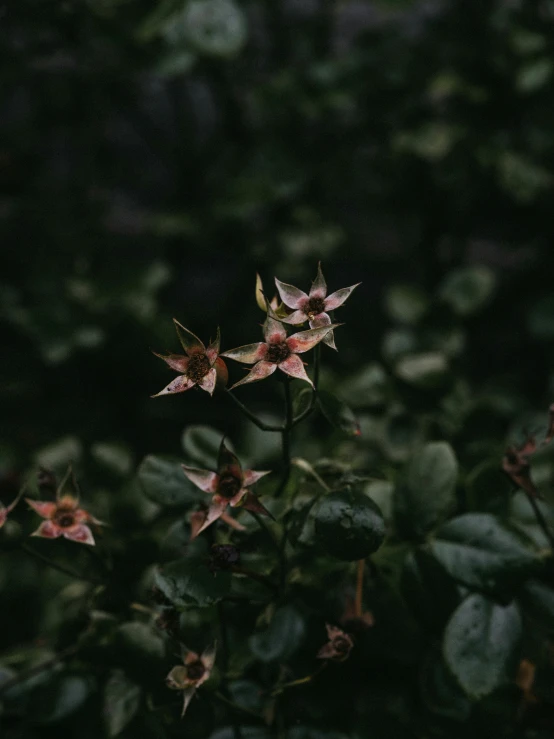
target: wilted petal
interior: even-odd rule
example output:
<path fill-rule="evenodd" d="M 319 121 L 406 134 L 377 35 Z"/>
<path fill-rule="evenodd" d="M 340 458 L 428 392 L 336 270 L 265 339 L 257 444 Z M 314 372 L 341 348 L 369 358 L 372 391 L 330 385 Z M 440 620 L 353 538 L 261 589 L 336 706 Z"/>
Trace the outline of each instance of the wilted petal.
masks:
<path fill-rule="evenodd" d="M 205 353 L 205 346 L 201 340 L 194 334 L 183 326 L 174 318 L 174 322 L 179 339 L 187 355 L 191 356 L 192 355 L 200 352 Z"/>
<path fill-rule="evenodd" d="M 316 658 L 323 659 L 331 659 L 336 656 L 336 652 L 334 648 L 330 642 L 321 647 L 316 656 Z"/>
<path fill-rule="evenodd" d="M 196 687 L 191 687 L 183 690 L 183 696 L 184 700 L 182 712 L 180 717 L 184 717 L 185 713 L 192 698 L 195 692 Z"/>
<path fill-rule="evenodd" d="M 216 385 L 217 377 L 217 372 L 215 368 L 211 368 L 198 384 L 200 387 L 211 395 L 212 395 Z"/>
<path fill-rule="evenodd" d="M 284 327 L 281 322 L 272 318 L 268 315 L 263 327 L 264 335 L 267 343 L 280 343 L 284 341 L 287 335 Z"/>
<path fill-rule="evenodd" d="M 245 487 L 249 487 L 252 485 L 264 476 L 270 473 L 272 471 L 261 471 L 245 470 L 243 477 L 243 483 Z"/>
<path fill-rule="evenodd" d="M 26 502 L 41 516 L 46 519 L 51 518 L 54 514 L 57 508 L 57 504 L 54 502 L 46 502 L 36 501 L 31 499 L 25 498 Z"/>
<path fill-rule="evenodd" d="M 198 533 L 204 530 L 221 516 L 228 504 L 228 501 L 216 495 L 214 495 L 207 513 L 206 518 Z"/>
<path fill-rule="evenodd" d="M 242 504 L 243 508 L 252 512 L 267 516 L 274 520 L 275 520 L 274 516 L 263 506 L 258 497 L 249 491 L 246 494 L 246 495 Z"/>
<path fill-rule="evenodd" d="M 243 379 L 233 385 L 232 389 L 244 384 L 262 380 L 269 376 L 277 369 L 277 365 L 273 363 L 264 361 L 259 361 Z"/>
<path fill-rule="evenodd" d="M 290 350 L 296 354 L 303 353 L 310 350 L 320 342 L 327 334 L 330 330 L 343 324 L 329 324 L 329 325 L 307 330 L 305 331 L 294 334 L 287 339 L 286 342 Z"/>
<path fill-rule="evenodd" d="M 310 291 L 309 296 L 310 298 L 314 297 L 325 298 L 327 291 L 327 285 L 322 272 L 321 267 L 321 261 L 318 264 L 318 270 L 316 278 L 313 282 Z"/>
<path fill-rule="evenodd" d="M 216 372 L 216 389 L 225 388 L 228 382 L 228 370 L 226 365 L 224 361 L 219 357 L 215 361 L 213 366 Z"/>
<path fill-rule="evenodd" d="M 167 385 L 163 390 L 156 394 L 150 397 L 157 397 L 169 394 L 174 394 L 183 392 L 189 389 L 195 385 L 195 383 L 185 375 L 180 375 Z"/>
<path fill-rule="evenodd" d="M 339 636 L 346 636 L 344 632 L 339 628 L 335 626 L 330 624 L 326 624 L 326 629 L 328 637 L 331 641 L 336 637 Z"/>
<path fill-rule="evenodd" d="M 214 472 L 199 469 L 181 465 L 184 472 L 188 479 L 201 490 L 207 493 L 213 493 L 216 491 L 218 479 L 218 475 Z"/>
<path fill-rule="evenodd" d="M 281 370 L 293 378 L 300 379 L 308 382 L 313 388 L 313 383 L 307 374 L 303 363 L 299 356 L 295 354 L 291 354 L 287 359 L 278 365 Z"/>
<path fill-rule="evenodd" d="M 308 317 L 306 313 L 302 310 L 297 310 L 290 314 L 291 315 L 286 316 L 281 319 L 282 322 L 291 325 L 299 325 L 305 322 Z"/>
<path fill-rule="evenodd" d="M 327 327 L 331 325 L 331 320 L 327 313 L 322 313 L 317 315 L 311 320 L 309 324 L 311 329 L 323 327 Z M 322 341 L 327 345 L 336 350 L 337 350 L 334 339 L 334 334 L 331 329 L 324 337 Z"/>
<path fill-rule="evenodd" d="M 191 528 L 190 535 L 190 540 L 193 540 L 199 533 L 205 521 L 206 517 L 206 511 L 200 511 L 193 511 L 189 516 L 189 520 Z"/>
<path fill-rule="evenodd" d="M 218 474 L 220 478 L 229 475 L 242 482 L 242 467 L 238 458 L 225 444 L 225 438 L 223 438 L 220 445 L 218 455 Z"/>
<path fill-rule="evenodd" d="M 245 345 L 229 351 L 222 353 L 221 356 L 225 357 L 248 364 L 252 364 L 261 360 L 264 358 L 267 351 L 267 344 L 264 342 L 252 343 L 254 344 Z"/>
<path fill-rule="evenodd" d="M 205 667 L 207 674 L 206 679 L 208 678 L 210 673 L 213 668 L 215 662 L 216 652 L 216 644 L 215 642 L 204 650 L 200 658 Z"/>
<path fill-rule="evenodd" d="M 172 668 L 166 678 L 166 684 L 168 688 L 176 690 L 182 690 L 186 684 L 187 678 L 187 673 L 186 669 L 183 665 L 179 665 Z"/>
<path fill-rule="evenodd" d="M 96 545 L 90 528 L 84 524 L 80 524 L 80 525 L 63 530 L 63 536 L 68 539 L 79 543 L 83 543 L 89 545 Z"/>
<path fill-rule="evenodd" d="M 340 289 L 333 293 L 325 299 L 325 307 L 326 311 L 331 311 L 341 306 L 348 298 L 355 288 L 362 283 L 358 283 L 354 285 L 346 288 Z"/>
<path fill-rule="evenodd" d="M 62 535 L 63 531 L 64 530 L 57 526 L 51 521 L 47 520 L 42 522 L 37 530 L 30 535 L 45 538 L 57 538 Z"/>
<path fill-rule="evenodd" d="M 156 352 L 153 352 L 154 355 L 160 358 L 167 363 L 170 368 L 180 373 L 185 373 L 187 369 L 189 362 L 189 358 L 185 356 L 181 355 L 172 354 L 168 355 L 163 355 Z"/>
<path fill-rule="evenodd" d="M 215 362 L 219 353 L 220 347 L 220 330 L 218 326 L 215 340 L 212 342 L 210 344 L 206 350 L 206 355 L 209 360 L 212 366 Z"/>
<path fill-rule="evenodd" d="M 225 523 L 229 526 L 235 530 L 240 531 L 245 531 L 246 527 L 230 515 L 225 512 L 223 512 L 220 517 L 221 521 Z M 192 534 L 191 537 L 192 539 Z"/>
<path fill-rule="evenodd" d="M 292 285 L 282 282 L 275 277 L 275 282 L 280 296 L 283 303 L 290 308 L 295 309 L 302 308 L 307 303 L 309 299 L 307 294 Z"/>

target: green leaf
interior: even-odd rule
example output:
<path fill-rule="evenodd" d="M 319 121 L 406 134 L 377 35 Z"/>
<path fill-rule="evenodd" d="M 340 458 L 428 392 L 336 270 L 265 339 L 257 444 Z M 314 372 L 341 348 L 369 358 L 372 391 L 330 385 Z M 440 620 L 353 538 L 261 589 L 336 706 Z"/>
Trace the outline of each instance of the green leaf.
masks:
<path fill-rule="evenodd" d="M 138 676 L 143 675 L 148 676 L 160 669 L 165 653 L 164 642 L 160 635 L 148 624 L 136 621 L 130 621 L 120 625 L 117 631 L 115 640 L 121 660 L 122 666 L 132 671 L 133 675 Z"/>
<path fill-rule="evenodd" d="M 432 555 L 424 550 L 417 549 L 408 553 L 404 565 L 401 582 L 402 594 L 406 602 L 420 622 L 430 630 L 442 631 L 453 610 L 457 607 L 460 599 L 456 584 Z"/>
<path fill-rule="evenodd" d="M 488 695 L 509 679 L 508 672 L 512 665 L 521 635 L 522 625 L 520 613 L 516 604 L 502 606 L 479 594 L 472 594 L 463 601 L 451 617 L 444 634 L 443 651 L 446 663 L 468 696 L 478 699 Z"/>
<path fill-rule="evenodd" d="M 428 308 L 429 301 L 425 293 L 417 287 L 409 285 L 393 285 L 386 290 L 385 297 L 385 309 L 390 318 L 401 323 L 412 324 L 416 324 L 424 315 Z"/>
<path fill-rule="evenodd" d="M 346 404 L 331 393 L 324 391 L 319 391 L 317 399 L 320 409 L 331 425 L 340 430 L 348 436 L 360 436 L 360 428 L 357 420 L 352 410 Z"/>
<path fill-rule="evenodd" d="M 186 30 L 187 38 L 196 48 L 199 52 L 218 57 L 229 57 L 238 54 L 246 42 L 247 36 L 246 19 L 240 7 L 231 0 L 191 0 L 185 8 L 182 21 Z"/>
<path fill-rule="evenodd" d="M 205 563 L 190 559 L 181 559 L 167 564 L 155 573 L 155 584 L 170 601 L 177 607 L 193 606 L 206 607 L 215 604 L 228 594 L 231 586 L 231 573 L 225 571 L 211 572 Z"/>
<path fill-rule="evenodd" d="M 276 611 L 268 627 L 265 631 L 252 635 L 249 640 L 250 647 L 255 656 L 262 662 L 271 662 L 277 660 L 284 660 L 290 657 L 301 644 L 305 630 L 304 620 L 294 607 L 287 605 Z"/>
<path fill-rule="evenodd" d="M 554 589 L 550 588 L 544 583 L 538 580 L 531 579 L 525 583 L 519 596 L 520 602 L 524 609 L 529 611 L 533 618 L 541 620 L 549 630 L 554 622 Z"/>
<path fill-rule="evenodd" d="M 212 427 L 204 425 L 190 425 L 184 431 L 182 437 L 182 446 L 187 458 L 187 464 L 197 464 L 204 468 L 215 470 L 217 467 L 217 462 L 220 445 L 224 434 L 218 430 Z M 234 446 L 226 438 L 226 446 L 234 452 Z"/>
<path fill-rule="evenodd" d="M 530 458 L 531 476 L 540 494 L 549 505 L 554 506 L 554 443 L 551 442 L 543 447 L 538 449 Z"/>
<path fill-rule="evenodd" d="M 316 542 L 326 552 L 339 559 L 349 561 L 362 559 L 377 551 L 385 538 L 385 524 L 379 507 L 357 486 L 350 485 L 324 496 L 317 505 L 315 512 L 315 526 Z"/>
<path fill-rule="evenodd" d="M 391 394 L 390 381 L 385 369 L 379 363 L 373 362 L 363 367 L 362 369 L 341 384 L 341 395 L 348 404 L 357 408 L 366 408 L 381 407 L 387 403 Z"/>
<path fill-rule="evenodd" d="M 443 301 L 449 304 L 454 312 L 463 317 L 468 316 L 482 309 L 491 298 L 496 284 L 495 274 L 487 267 L 479 265 L 458 269 L 448 274 L 439 288 L 439 295 Z"/>
<path fill-rule="evenodd" d="M 138 479 L 144 493 L 150 500 L 162 506 L 171 507 L 182 506 L 201 499 L 202 493 L 195 488 L 185 476 L 180 463 L 150 454 L 142 462 L 138 469 Z"/>
<path fill-rule="evenodd" d="M 447 359 L 445 355 L 439 352 L 423 352 L 402 357 L 395 364 L 394 370 L 397 376 L 405 382 L 415 387 L 423 389 L 434 389 L 442 386 L 447 376 L 449 368 Z"/>
<path fill-rule="evenodd" d="M 431 551 L 453 578 L 466 585 L 484 589 L 488 591 L 495 591 L 507 588 L 513 589 L 539 566 L 539 559 L 537 554 L 529 549 L 518 535 L 506 527 L 494 515 L 479 513 L 468 513 L 453 519 L 441 527 L 431 543 Z"/>
<path fill-rule="evenodd" d="M 412 459 L 408 467 L 405 481 L 397 488 L 395 499 L 395 511 L 404 528 L 416 535 L 422 535 L 448 516 L 455 507 L 456 503 L 455 489 L 458 473 L 458 464 L 451 446 L 446 442 L 432 442 L 425 445 Z"/>
<path fill-rule="evenodd" d="M 532 93 L 542 88 L 550 81 L 554 67 L 551 59 L 547 57 L 543 57 L 527 63 L 518 71 L 515 82 L 516 89 L 520 92 L 525 93 Z"/>
<path fill-rule="evenodd" d="M 512 497 L 510 503 L 510 524 L 527 538 L 533 542 L 538 549 L 545 550 L 550 549 L 550 543 L 536 517 L 531 503 L 526 494 L 522 491 L 517 491 Z M 535 501 L 545 520 L 551 531 L 554 531 L 554 508 L 543 501 L 536 499 Z"/>
<path fill-rule="evenodd" d="M 426 707 L 433 713 L 443 717 L 463 722 L 469 719 L 472 707 L 470 702 L 445 664 L 440 649 L 434 648 L 428 656 L 421 669 L 420 682 L 421 694 Z"/>
<path fill-rule="evenodd" d="M 36 689 L 31 700 L 32 712 L 33 719 L 39 723 L 50 724 L 61 720 L 73 714 L 79 710 L 90 695 L 94 688 L 93 680 L 90 676 L 74 674 L 56 675 L 51 682 Z"/>
<path fill-rule="evenodd" d="M 135 716 L 140 705 L 141 688 L 126 677 L 124 672 L 120 670 L 112 672 L 105 686 L 103 713 L 109 737 L 116 737 Z"/>

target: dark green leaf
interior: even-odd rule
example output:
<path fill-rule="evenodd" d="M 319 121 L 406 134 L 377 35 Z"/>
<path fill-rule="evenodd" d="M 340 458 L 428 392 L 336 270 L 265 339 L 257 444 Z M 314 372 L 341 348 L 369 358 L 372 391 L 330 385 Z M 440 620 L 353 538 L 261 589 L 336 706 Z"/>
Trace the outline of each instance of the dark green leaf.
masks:
<path fill-rule="evenodd" d="M 431 554 L 419 549 L 409 553 L 405 560 L 401 583 L 403 597 L 415 616 L 430 630 L 441 631 L 453 611 L 457 606 L 460 599 L 457 587 L 455 583 Z"/>
<path fill-rule="evenodd" d="M 491 591 L 517 587 L 519 583 L 539 566 L 539 559 L 537 554 L 526 546 L 520 537 L 502 524 L 491 514 L 476 513 L 459 516 L 442 526 L 431 543 L 431 549 L 434 555 L 453 578 L 462 583 Z"/>
<path fill-rule="evenodd" d="M 128 679 L 123 672 L 118 670 L 112 673 L 105 686 L 104 699 L 104 717 L 109 737 L 116 737 L 134 717 L 140 705 L 141 688 Z"/>
<path fill-rule="evenodd" d="M 488 267 L 477 265 L 456 270 L 447 275 L 439 289 L 439 293 L 442 300 L 449 304 L 456 313 L 461 316 L 467 316 L 480 310 L 488 301 L 491 297 L 495 287 L 495 275 Z"/>
<path fill-rule="evenodd" d="M 377 550 L 381 545 L 385 536 L 385 524 L 379 507 L 357 486 L 352 485 L 324 496 L 317 505 L 314 513 L 316 541 L 323 550 L 339 559 L 350 561 L 365 558 Z"/>
<path fill-rule="evenodd" d="M 195 488 L 185 476 L 180 463 L 149 454 L 143 461 L 138 470 L 138 478 L 145 495 L 154 502 L 168 507 L 185 505 L 202 498 L 202 493 Z"/>
<path fill-rule="evenodd" d="M 390 318 L 401 323 L 414 324 L 418 322 L 423 316 L 427 310 L 429 301 L 427 295 L 422 290 L 417 287 L 409 285 L 393 285 L 386 290 L 385 297 L 385 308 Z"/>
<path fill-rule="evenodd" d="M 231 573 L 224 571 L 211 572 L 205 563 L 189 559 L 183 559 L 168 563 L 155 573 L 155 584 L 170 601 L 177 607 L 194 606 L 206 607 L 216 603 L 228 594 L 231 586 Z"/>
<path fill-rule="evenodd" d="M 249 641 L 250 647 L 255 656 L 262 662 L 269 662 L 277 660 L 284 660 L 291 656 L 301 644 L 305 629 L 304 620 L 294 607 L 287 605 L 276 611 L 268 627 L 265 631 L 252 635 Z"/>
<path fill-rule="evenodd" d="M 443 646 L 445 661 L 468 696 L 475 698 L 481 698 L 489 694 L 508 679 L 508 670 L 512 665 L 520 638 L 522 626 L 519 611 L 516 604 L 501 606 L 479 594 L 472 594 L 462 602 L 451 618 L 445 630 Z"/>
<path fill-rule="evenodd" d="M 420 682 L 421 693 L 426 706 L 432 713 L 462 722 L 469 718 L 472 706 L 470 702 L 445 664 L 440 649 L 436 648 L 431 651 L 422 667 Z"/>
<path fill-rule="evenodd" d="M 55 676 L 51 682 L 46 685 L 36 689 L 31 702 L 33 719 L 40 723 L 54 723 L 78 711 L 94 689 L 94 684 L 91 676 L 64 674 Z"/>
<path fill-rule="evenodd" d="M 212 470 L 216 470 L 219 451 L 224 434 L 216 429 L 209 426 L 201 425 L 192 425 L 187 427 L 183 433 L 182 440 L 182 444 L 186 457 L 186 465 L 199 465 L 200 467 Z M 234 452 L 234 447 L 227 438 L 225 444 L 230 450 Z"/>
<path fill-rule="evenodd" d="M 524 609 L 529 612 L 532 617 L 540 620 L 550 629 L 554 623 L 554 590 L 550 587 L 538 580 L 531 579 L 525 583 L 520 594 L 520 601 Z"/>
<path fill-rule="evenodd" d="M 411 354 L 403 357 L 396 362 L 394 369 L 397 376 L 406 383 L 415 387 L 429 390 L 438 388 L 443 386 L 446 380 L 449 368 L 448 361 L 445 355 L 439 352 L 427 352 L 423 353 Z"/>
<path fill-rule="evenodd" d="M 360 428 L 357 420 L 352 410 L 346 404 L 331 393 L 324 391 L 319 391 L 317 398 L 320 409 L 329 422 L 348 436 L 360 436 Z"/>

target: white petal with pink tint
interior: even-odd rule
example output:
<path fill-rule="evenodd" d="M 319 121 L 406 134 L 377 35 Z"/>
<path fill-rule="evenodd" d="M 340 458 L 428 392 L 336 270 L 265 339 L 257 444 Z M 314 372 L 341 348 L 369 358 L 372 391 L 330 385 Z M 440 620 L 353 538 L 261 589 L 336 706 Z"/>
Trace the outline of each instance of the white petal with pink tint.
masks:
<path fill-rule="evenodd" d="M 252 343 L 254 344 L 245 345 L 223 353 L 220 356 L 225 357 L 248 364 L 252 364 L 263 359 L 267 351 L 267 344 L 264 342 Z"/>
<path fill-rule="evenodd" d="M 195 687 L 184 689 L 183 693 L 184 701 L 181 717 L 183 717 L 194 694 L 196 689 Z"/>
<path fill-rule="evenodd" d="M 277 369 L 277 365 L 275 363 L 264 361 L 259 361 L 243 379 L 233 385 L 232 389 L 244 384 L 245 384 L 262 380 L 271 375 Z"/>
<path fill-rule="evenodd" d="M 243 483 L 244 487 L 248 487 L 256 482 L 264 476 L 270 473 L 270 471 L 260 471 L 246 470 L 243 474 Z"/>
<path fill-rule="evenodd" d="M 211 395 L 212 395 L 216 385 L 217 377 L 217 373 L 215 368 L 211 368 L 208 372 L 201 380 L 198 384 L 200 387 Z"/>
<path fill-rule="evenodd" d="M 294 378 L 306 381 L 313 387 L 313 383 L 307 374 L 303 363 L 299 356 L 295 354 L 291 354 L 285 361 L 279 364 L 279 368 L 288 375 Z"/>
<path fill-rule="evenodd" d="M 180 342 L 187 355 L 191 356 L 193 354 L 206 352 L 205 346 L 199 338 L 181 324 L 175 318 L 173 319 Z"/>
<path fill-rule="evenodd" d="M 69 529 L 62 530 L 63 536 L 68 539 L 80 543 L 94 546 L 95 544 L 94 538 L 89 527 L 83 524 L 78 525 Z"/>
<path fill-rule="evenodd" d="M 161 391 L 150 397 L 157 397 L 169 394 L 173 394 L 183 392 L 190 389 L 196 384 L 185 375 L 181 375 L 176 378 L 170 383 Z"/>
<path fill-rule="evenodd" d="M 200 658 L 203 663 L 205 667 L 209 678 L 209 674 L 213 668 L 215 662 L 216 650 L 216 645 L 215 643 L 204 650 Z"/>
<path fill-rule="evenodd" d="M 299 325 L 303 323 L 307 320 L 307 314 L 302 310 L 297 310 L 288 316 L 281 318 L 282 322 L 291 325 Z"/>
<path fill-rule="evenodd" d="M 51 521 L 47 520 L 42 522 L 36 531 L 31 534 L 31 536 L 36 536 L 44 538 L 56 538 L 62 535 L 63 531 L 64 530 L 57 526 Z"/>
<path fill-rule="evenodd" d="M 328 326 L 312 329 L 294 334 L 287 339 L 286 342 L 290 350 L 296 354 L 303 353 L 310 350 L 320 342 L 327 334 L 330 330 L 341 325 L 342 324 L 329 324 Z"/>
<path fill-rule="evenodd" d="M 215 340 L 212 342 L 210 344 L 206 351 L 206 355 L 209 360 L 211 365 L 213 365 L 219 353 L 220 347 L 220 330 L 218 326 Z"/>
<path fill-rule="evenodd" d="M 200 533 L 220 517 L 225 510 L 228 504 L 227 500 L 220 497 L 221 496 L 214 495 L 207 513 L 206 518 L 198 533 Z"/>
<path fill-rule="evenodd" d="M 57 506 L 55 502 L 48 502 L 36 501 L 31 499 L 25 498 L 26 502 L 42 517 L 48 519 L 56 512 Z"/>
<path fill-rule="evenodd" d="M 318 264 L 318 270 L 316 278 L 313 282 L 309 294 L 310 298 L 316 297 L 321 298 L 325 298 L 327 291 L 327 285 L 321 269 L 321 261 Z"/>
<path fill-rule="evenodd" d="M 305 304 L 309 299 L 308 295 L 292 285 L 282 282 L 275 277 L 275 282 L 282 301 L 287 307 L 294 309 L 301 308 L 303 303 Z"/>
<path fill-rule="evenodd" d="M 267 342 L 271 344 L 283 342 L 286 338 L 287 334 L 285 329 L 281 322 L 274 319 L 268 316 L 264 324 L 263 331 L 264 329 L 264 336 Z"/>
<path fill-rule="evenodd" d="M 219 477 L 215 472 L 208 471 L 181 465 L 185 475 L 189 480 L 201 490 L 207 493 L 214 493 L 216 490 Z"/>
<path fill-rule="evenodd" d="M 309 324 L 311 328 L 327 327 L 331 325 L 331 320 L 327 313 L 320 313 L 311 320 Z M 337 350 L 334 339 L 334 334 L 331 329 L 324 337 L 322 341 L 333 349 Z"/>
<path fill-rule="evenodd" d="M 162 359 L 172 369 L 182 374 L 186 372 L 190 360 L 187 356 L 171 354 L 169 355 L 163 355 L 156 352 L 153 352 L 154 355 Z"/>
<path fill-rule="evenodd" d="M 362 283 L 358 283 L 354 285 L 346 288 L 340 289 L 333 293 L 325 299 L 325 311 L 331 311 L 341 306 L 347 299 L 355 289 L 355 288 Z"/>

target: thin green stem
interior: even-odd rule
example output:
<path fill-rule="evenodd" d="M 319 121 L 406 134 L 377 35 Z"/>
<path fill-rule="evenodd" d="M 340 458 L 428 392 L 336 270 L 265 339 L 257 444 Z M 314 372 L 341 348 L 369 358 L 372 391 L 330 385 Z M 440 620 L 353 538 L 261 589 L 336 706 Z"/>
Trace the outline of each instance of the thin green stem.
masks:
<path fill-rule="evenodd" d="M 103 585 L 105 581 L 77 572 L 70 568 L 60 564 L 40 553 L 26 544 L 22 544 L 21 547 L 26 553 L 47 565 L 61 572 L 66 575 L 98 585 Z"/>
<path fill-rule="evenodd" d="M 314 410 L 317 397 L 317 393 L 319 385 L 321 357 L 321 342 L 314 347 L 314 364 L 313 385 L 312 394 L 307 407 L 297 416 L 292 419 L 291 424 L 291 429 L 309 416 Z"/>
<path fill-rule="evenodd" d="M 264 431 L 282 432 L 284 427 L 267 424 L 260 419 L 241 402 L 233 393 L 230 389 L 225 388 L 226 393 L 243 413 L 259 428 Z"/>
<path fill-rule="evenodd" d="M 554 550 L 554 535 L 551 530 L 545 517 L 538 504 L 537 500 L 531 495 L 526 493 L 528 499 L 533 509 L 536 518 L 539 525 L 543 531 L 546 537 L 549 542 L 552 549 Z"/>
<path fill-rule="evenodd" d="M 294 458 L 291 460 L 291 464 L 306 472 L 311 475 L 326 492 L 330 492 L 330 488 L 311 465 L 305 460 L 301 458 Z"/>
<path fill-rule="evenodd" d="M 291 466 L 291 452 L 290 433 L 292 428 L 293 420 L 292 402 L 290 386 L 290 379 L 286 376 L 283 380 L 285 400 L 285 420 L 284 425 L 281 431 L 282 441 L 282 457 L 283 471 L 281 480 L 278 487 L 275 492 L 275 497 L 281 495 L 287 484 L 290 476 Z"/>

